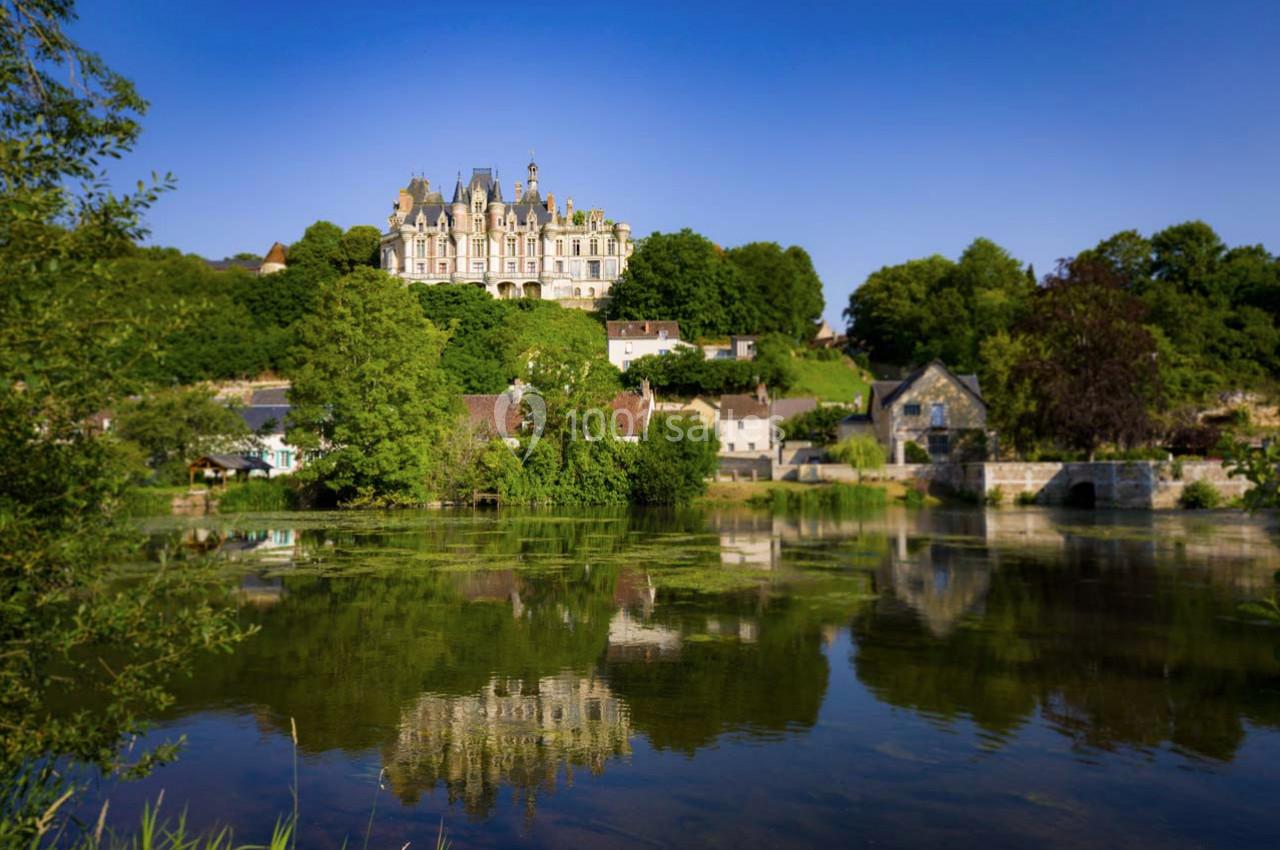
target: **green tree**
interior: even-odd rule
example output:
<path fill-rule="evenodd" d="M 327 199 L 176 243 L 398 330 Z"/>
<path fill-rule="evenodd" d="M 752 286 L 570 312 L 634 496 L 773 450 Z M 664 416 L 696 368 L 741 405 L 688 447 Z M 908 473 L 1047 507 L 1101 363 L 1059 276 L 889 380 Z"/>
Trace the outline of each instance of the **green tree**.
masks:
<path fill-rule="evenodd" d="M 915 362 L 917 348 L 922 338 L 929 311 L 939 307 L 930 300 L 954 268 L 953 262 L 938 254 L 927 258 L 908 261 L 899 265 L 882 267 L 852 292 L 844 316 L 849 323 L 848 332 L 851 343 L 864 351 L 876 362 L 905 366 Z"/>
<path fill-rule="evenodd" d="M 707 480 L 714 476 L 718 465 L 719 442 L 713 429 L 706 427 L 698 417 L 658 414 L 653 419 L 645 436 L 637 445 L 631 473 L 631 493 L 633 501 L 642 504 L 687 504 L 706 492 Z"/>
<path fill-rule="evenodd" d="M 303 320 L 298 330 L 300 348 L 292 378 L 288 440 L 310 456 L 299 477 L 322 485 L 344 504 L 418 504 L 425 503 L 442 441 L 458 415 L 455 392 L 439 362 L 447 336 L 424 318 L 418 302 L 399 281 L 379 271 L 363 267 L 323 287 L 317 312 Z"/>
<path fill-rule="evenodd" d="M 864 471 L 882 469 L 886 462 L 885 450 L 874 436 L 865 435 L 846 438 L 831 449 L 830 454 L 836 461 L 850 465 L 857 473 L 858 482 L 862 484 Z"/>
<path fill-rule="evenodd" d="M 686 229 L 674 234 L 655 233 L 639 241 L 624 273 L 611 290 L 607 312 L 610 319 L 659 319 L 679 321 L 684 339 L 694 339 L 745 331 L 751 326 L 743 301 L 741 280 L 736 267 L 727 261 L 722 250 L 706 238 Z"/>
<path fill-rule="evenodd" d="M 825 306 L 821 281 L 814 270 L 809 255 L 801 248 L 793 246 L 784 251 L 777 243 L 756 242 L 729 249 L 724 255 L 737 269 L 750 322 L 749 330 L 754 333 L 778 332 L 803 343 L 811 339 Z"/>
<path fill-rule="evenodd" d="M 320 220 L 307 227 L 301 239 L 289 247 L 287 253 L 289 266 L 314 266 L 327 267 L 335 273 L 340 273 L 347 268 L 347 259 L 343 247 L 343 230 L 331 222 Z"/>
<path fill-rule="evenodd" d="M 98 768 L 110 777 L 140 775 L 174 752 L 173 745 L 127 750 L 120 745 L 146 727 L 142 717 L 170 703 L 169 683 L 197 652 L 228 647 L 241 637 L 230 611 L 197 596 L 203 573 L 196 564 L 180 571 L 159 569 L 126 588 L 112 581 L 111 563 L 139 540 L 137 530 L 119 517 L 128 471 L 117 441 L 91 425 L 94 416 L 147 389 L 136 368 L 191 317 L 181 305 L 158 305 L 110 268 L 143 234 L 140 218 L 173 178 L 122 197 L 108 193 L 100 163 L 121 158 L 133 148 L 146 105 L 130 83 L 68 37 L 69 4 L 52 0 L 0 4 L 0 647 L 0 846 L 37 846 L 68 825 L 69 799 Z"/>
<path fill-rule="evenodd" d="M 339 240 L 343 262 L 343 271 L 350 271 L 361 266 L 376 268 L 380 267 L 380 233 L 377 227 L 369 225 L 357 225 L 348 229 Z"/>
<path fill-rule="evenodd" d="M 512 377 L 497 342 L 500 331 L 511 317 L 514 309 L 509 302 L 493 298 L 480 288 L 469 284 L 412 284 L 410 289 L 418 299 L 424 314 L 434 325 L 449 332 L 449 339 L 442 356 L 442 365 L 464 393 L 481 394 L 499 393 L 507 387 Z"/>
<path fill-rule="evenodd" d="M 113 429 L 116 436 L 137 446 L 145 458 L 148 467 L 159 483 L 176 484 L 187 481 L 187 464 L 199 456 L 212 453 L 245 451 L 253 446 L 253 436 L 244 420 L 236 410 L 216 400 L 212 389 L 198 386 L 170 388 L 149 393 L 127 401 L 118 408 L 113 419 Z"/>

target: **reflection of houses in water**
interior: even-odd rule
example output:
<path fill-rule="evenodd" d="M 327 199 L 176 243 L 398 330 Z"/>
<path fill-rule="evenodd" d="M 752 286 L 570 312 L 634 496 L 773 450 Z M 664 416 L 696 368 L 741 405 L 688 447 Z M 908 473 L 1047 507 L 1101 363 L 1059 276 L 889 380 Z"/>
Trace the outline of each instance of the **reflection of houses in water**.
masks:
<path fill-rule="evenodd" d="M 567 673 L 541 678 L 530 688 L 520 680 L 493 678 L 478 694 L 462 696 L 424 694 L 402 712 L 397 740 L 384 760 L 388 782 L 401 799 L 409 804 L 439 783 L 447 785 L 450 801 L 462 801 L 473 816 L 482 816 L 494 807 L 501 784 L 514 787 L 532 812 L 538 790 L 553 791 L 561 774 L 570 785 L 574 768 L 584 767 L 599 775 L 609 759 L 630 755 L 630 720 L 625 704 L 612 694 L 604 680 Z"/>
<path fill-rule="evenodd" d="M 779 563 L 781 550 L 781 540 L 770 532 L 761 532 L 755 531 L 741 532 L 730 530 L 720 535 L 721 563 L 727 566 L 746 567 L 770 570 L 775 569 Z"/>
<path fill-rule="evenodd" d="M 267 608 L 276 605 L 286 597 L 287 593 L 280 578 L 267 578 L 252 574 L 243 576 L 240 583 L 233 591 L 233 597 L 239 601 L 260 608 Z"/>
<path fill-rule="evenodd" d="M 888 563 L 889 581 L 895 597 L 912 608 L 934 636 L 942 637 L 949 633 L 965 615 L 981 611 L 990 586 L 991 565 L 984 559 L 966 559 L 960 550 L 940 544 L 928 544 L 906 558 L 898 548 Z"/>
<path fill-rule="evenodd" d="M 250 531 L 239 531 L 228 534 L 216 529 L 199 527 L 190 529 L 183 535 L 183 546 L 201 552 L 214 552 L 232 561 L 250 555 L 254 560 L 272 564 L 287 564 L 295 561 L 299 546 L 298 535 L 294 529 L 258 529 Z"/>
<path fill-rule="evenodd" d="M 635 616 L 625 608 L 620 608 L 610 620 L 608 636 L 607 659 L 611 661 L 640 661 L 673 660 L 679 657 L 682 646 L 682 638 L 679 631 L 659 625 L 650 624 Z"/>

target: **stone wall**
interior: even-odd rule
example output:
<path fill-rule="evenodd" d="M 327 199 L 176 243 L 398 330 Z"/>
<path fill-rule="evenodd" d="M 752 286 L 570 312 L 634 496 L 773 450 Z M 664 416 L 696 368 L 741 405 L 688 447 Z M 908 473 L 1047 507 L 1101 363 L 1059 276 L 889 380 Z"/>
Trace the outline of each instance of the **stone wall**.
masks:
<path fill-rule="evenodd" d="M 738 481 L 769 480 L 773 475 L 773 469 L 775 465 L 770 457 L 766 455 L 730 455 L 720 454 L 717 475 L 717 480 L 726 481 Z"/>
<path fill-rule="evenodd" d="M 1185 486 L 1194 481 L 1207 481 L 1228 500 L 1241 497 L 1249 484 L 1241 478 L 1231 478 L 1217 461 L 1153 462 L 1102 462 L 1042 463 L 1020 462 L 954 464 L 890 464 L 883 469 L 863 474 L 866 481 L 926 482 L 930 486 L 966 493 L 985 501 L 998 487 L 1003 503 L 1012 503 L 1022 494 L 1029 494 L 1037 504 L 1062 505 L 1075 499 L 1102 508 L 1145 509 L 1175 509 Z M 822 463 L 814 464 L 774 464 L 772 478 L 804 482 L 855 482 L 858 474 L 846 464 Z"/>

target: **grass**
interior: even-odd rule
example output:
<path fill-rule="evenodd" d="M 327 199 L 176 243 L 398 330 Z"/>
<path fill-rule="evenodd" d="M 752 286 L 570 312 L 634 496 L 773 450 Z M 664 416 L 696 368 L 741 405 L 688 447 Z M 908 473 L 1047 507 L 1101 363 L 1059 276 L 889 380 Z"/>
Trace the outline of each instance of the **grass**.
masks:
<path fill-rule="evenodd" d="M 791 364 L 794 370 L 794 380 L 786 395 L 793 397 L 813 396 L 822 401 L 852 404 L 855 397 L 861 395 L 864 407 L 868 399 L 869 384 L 863 371 L 847 357 L 836 360 L 822 360 L 811 357 L 797 357 Z"/>
<path fill-rule="evenodd" d="M 138 518 L 170 515 L 172 511 L 172 500 L 174 496 L 185 495 L 189 488 L 185 485 L 179 486 L 146 486 L 132 487 L 126 492 L 123 505 L 124 516 Z"/>
<path fill-rule="evenodd" d="M 884 507 L 887 501 L 885 488 L 874 486 L 838 483 L 829 485 L 816 485 L 801 489 L 773 487 L 766 489 L 750 498 L 748 503 L 754 507 L 764 507 L 781 513 L 858 510 Z"/>
<path fill-rule="evenodd" d="M 231 514 L 253 512 L 276 512 L 297 509 L 299 500 L 297 490 L 285 476 L 276 478 L 255 478 L 242 482 L 229 484 L 218 496 L 218 513 L 223 514 Z"/>

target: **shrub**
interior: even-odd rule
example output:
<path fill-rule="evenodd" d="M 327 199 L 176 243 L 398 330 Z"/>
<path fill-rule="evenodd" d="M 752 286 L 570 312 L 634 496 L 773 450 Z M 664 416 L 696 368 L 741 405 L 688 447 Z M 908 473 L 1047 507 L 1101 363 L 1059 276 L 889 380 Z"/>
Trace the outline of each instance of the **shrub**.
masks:
<path fill-rule="evenodd" d="M 1022 491 L 1015 495 L 1015 504 L 1022 506 L 1031 506 L 1037 504 L 1037 498 L 1035 493 L 1028 491 Z"/>
<path fill-rule="evenodd" d="M 986 505 L 998 507 L 1003 504 L 1005 497 L 1003 489 L 999 486 L 995 486 L 987 491 L 983 500 Z"/>
<path fill-rule="evenodd" d="M 755 507 L 767 507 L 778 513 L 820 512 L 825 511 L 839 512 L 864 510 L 883 507 L 886 503 L 885 491 L 882 487 L 842 484 L 814 486 L 798 489 L 771 488 L 749 500 L 749 504 Z"/>
<path fill-rule="evenodd" d="M 906 490 L 902 498 L 904 503 L 907 507 L 918 508 L 924 506 L 926 500 L 925 493 L 920 489 L 912 487 Z"/>
<path fill-rule="evenodd" d="M 907 463 L 918 464 L 925 464 L 931 462 L 931 457 L 927 451 L 921 445 L 914 441 L 909 441 L 904 448 L 904 458 Z"/>
<path fill-rule="evenodd" d="M 1184 509 L 1192 510 L 1201 509 L 1212 509 L 1221 506 L 1223 502 L 1222 494 L 1211 484 L 1202 480 L 1197 480 L 1186 485 L 1179 499 L 1179 505 Z"/>
<path fill-rule="evenodd" d="M 786 420 L 780 425 L 786 440 L 808 440 L 820 445 L 834 444 L 837 440 L 839 423 L 848 416 L 857 412 L 853 407 L 844 405 L 819 406 L 813 410 L 798 414 Z"/>
<path fill-rule="evenodd" d="M 229 484 L 218 499 L 218 511 L 224 514 L 257 512 L 276 512 L 296 509 L 299 505 L 299 494 L 292 480 L 284 476 L 274 478 L 253 478 L 240 483 Z"/>

